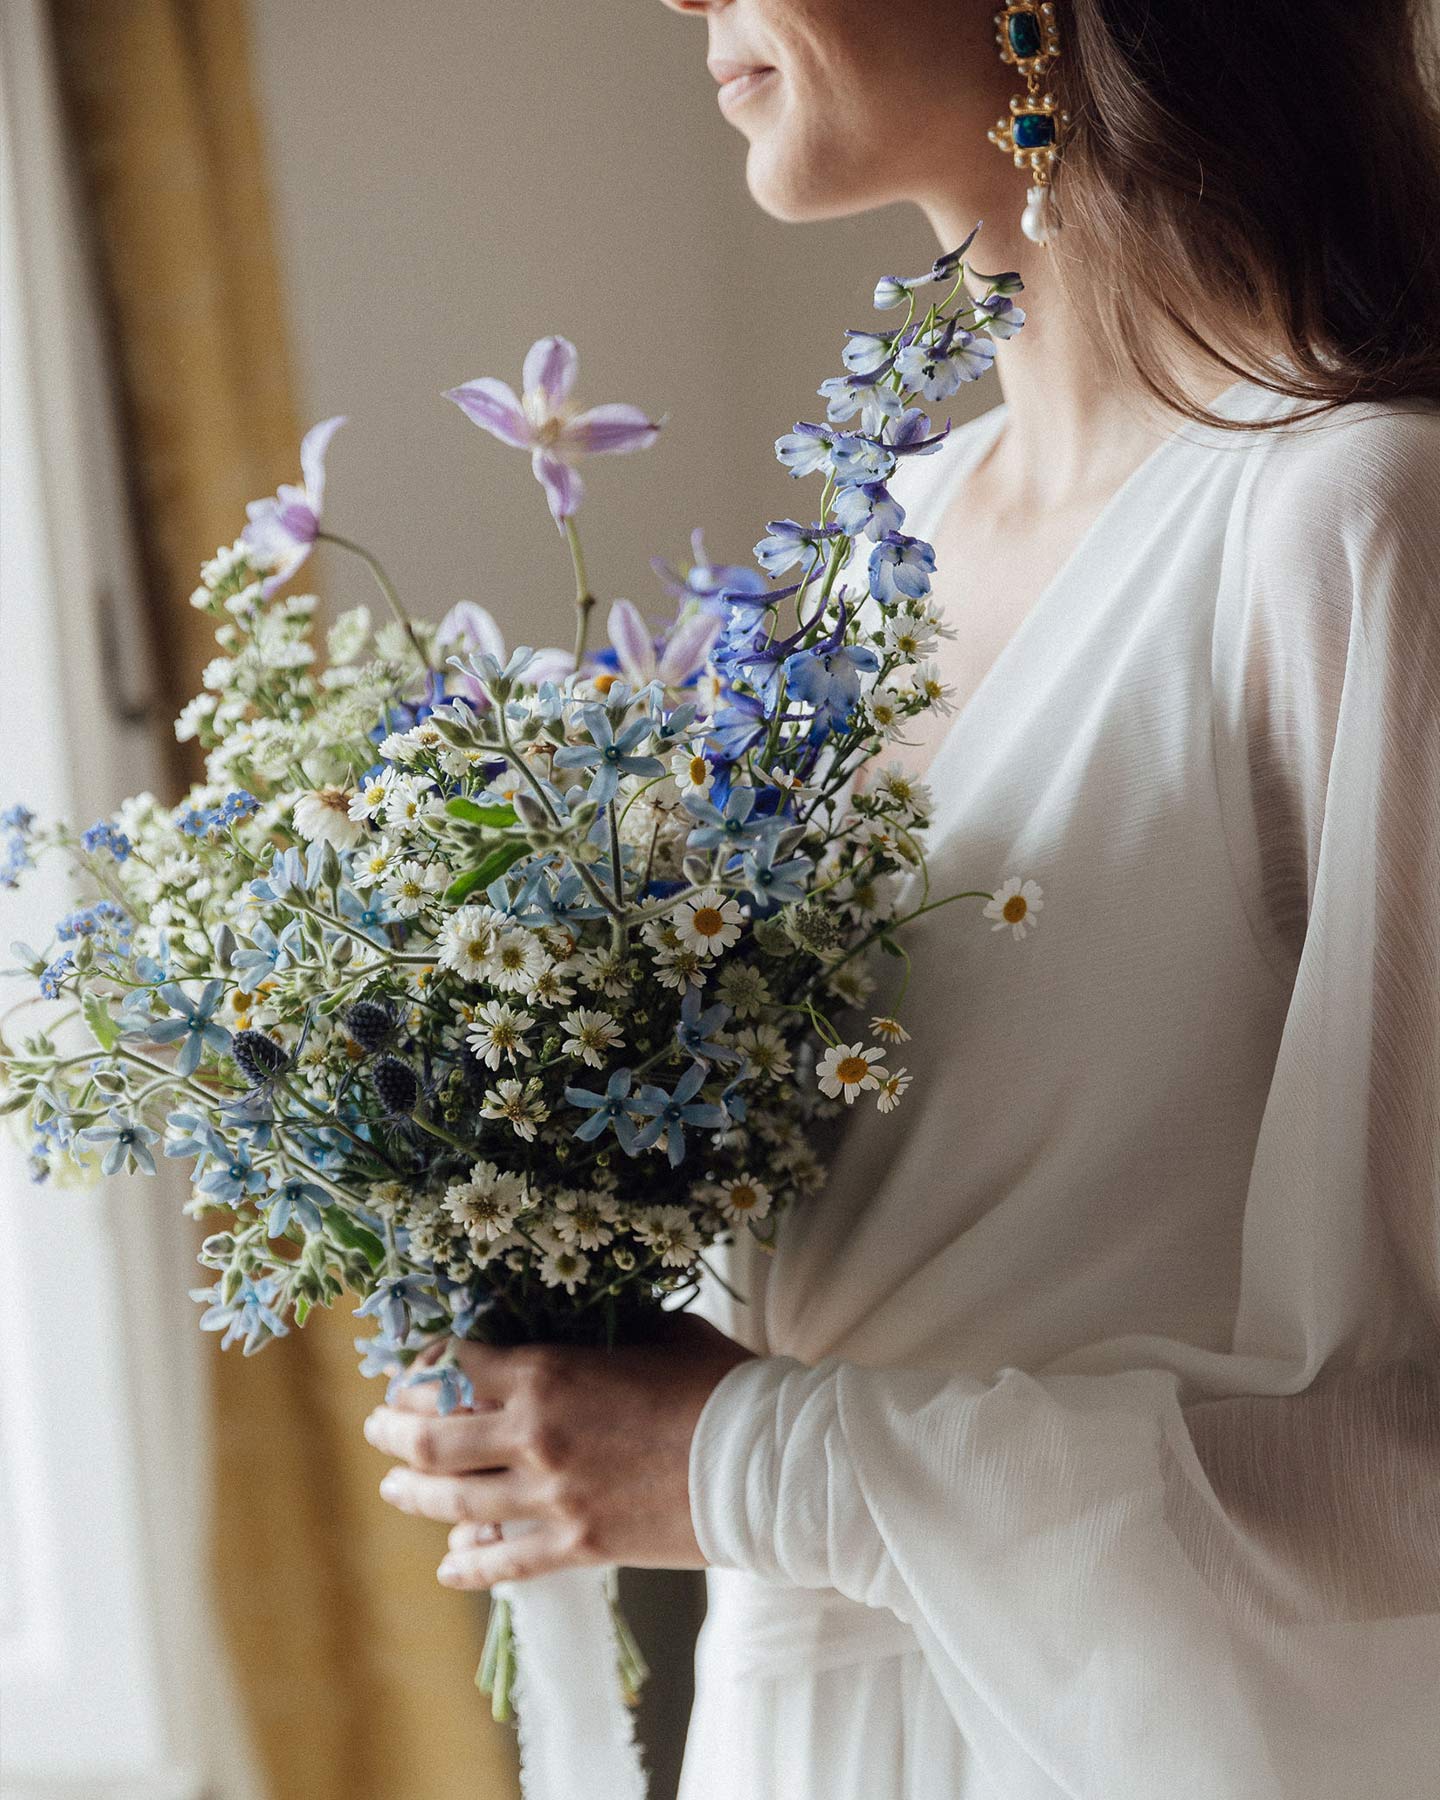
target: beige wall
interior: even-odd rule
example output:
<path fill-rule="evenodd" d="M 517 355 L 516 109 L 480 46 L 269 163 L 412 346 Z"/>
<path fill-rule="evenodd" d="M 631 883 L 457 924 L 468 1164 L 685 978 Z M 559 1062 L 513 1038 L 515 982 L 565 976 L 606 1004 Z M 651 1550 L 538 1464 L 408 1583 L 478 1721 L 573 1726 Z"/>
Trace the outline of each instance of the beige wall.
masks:
<path fill-rule="evenodd" d="M 659 445 L 639 457 L 591 461 L 582 529 L 596 592 L 663 607 L 647 556 L 683 554 L 692 524 L 705 524 L 712 554 L 743 558 L 768 519 L 819 497 L 791 487 L 770 446 L 799 416 L 817 417 L 816 383 L 837 368 L 842 327 L 865 324 L 875 275 L 924 268 L 935 248 L 922 216 L 900 208 L 821 226 L 783 226 L 758 213 L 744 188 L 744 142 L 720 117 L 704 62 L 705 26 L 648 0 L 429 0 L 401 7 L 368 0 L 254 0 L 257 69 L 266 111 L 303 416 L 352 415 L 332 454 L 333 524 L 382 556 L 414 611 L 435 614 L 462 596 L 489 603 L 513 637 L 569 642 L 569 561 L 522 456 L 488 440 L 438 393 L 480 373 L 514 380 L 532 337 L 558 330 L 579 344 L 586 397 L 630 400 L 671 417 Z M 329 566 L 325 582 L 341 598 L 367 597 L 364 571 Z"/>

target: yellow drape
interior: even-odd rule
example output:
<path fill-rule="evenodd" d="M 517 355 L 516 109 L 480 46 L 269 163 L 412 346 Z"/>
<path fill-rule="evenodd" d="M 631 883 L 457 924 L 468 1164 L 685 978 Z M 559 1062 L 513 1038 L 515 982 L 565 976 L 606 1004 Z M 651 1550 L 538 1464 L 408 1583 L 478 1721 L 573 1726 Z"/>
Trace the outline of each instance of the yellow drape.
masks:
<path fill-rule="evenodd" d="M 82 193 L 93 228 L 97 283 L 107 313 L 143 564 L 169 701 L 184 701 L 214 649 L 210 623 L 187 605 L 201 559 L 237 534 L 245 501 L 297 476 L 297 431 L 242 0 L 52 0 L 51 12 Z M 474 1605 L 434 1584 L 444 1532 L 388 1510 L 375 1492 L 384 1465 L 361 1439 L 359 1423 L 380 1392 L 356 1373 L 351 1319 L 327 1314 L 253 1360 L 215 1354 L 215 1573 L 218 1605 L 270 1800 L 506 1800 L 515 1792 L 511 1736 L 493 1723 L 470 1682 L 480 1641 Z"/>

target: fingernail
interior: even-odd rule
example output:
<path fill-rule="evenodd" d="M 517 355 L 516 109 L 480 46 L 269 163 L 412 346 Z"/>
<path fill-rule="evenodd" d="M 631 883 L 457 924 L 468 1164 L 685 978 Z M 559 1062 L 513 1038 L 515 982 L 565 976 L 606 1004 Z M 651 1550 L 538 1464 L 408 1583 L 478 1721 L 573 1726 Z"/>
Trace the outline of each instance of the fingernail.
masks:
<path fill-rule="evenodd" d="M 462 1577 L 461 1565 L 457 1559 L 447 1557 L 442 1561 L 437 1570 L 437 1579 L 442 1583 L 448 1585 L 458 1585 Z"/>
<path fill-rule="evenodd" d="M 392 1470 L 383 1477 L 379 1485 L 379 1489 L 381 1496 L 388 1499 L 393 1497 L 399 1488 L 400 1482 L 398 1474 Z"/>

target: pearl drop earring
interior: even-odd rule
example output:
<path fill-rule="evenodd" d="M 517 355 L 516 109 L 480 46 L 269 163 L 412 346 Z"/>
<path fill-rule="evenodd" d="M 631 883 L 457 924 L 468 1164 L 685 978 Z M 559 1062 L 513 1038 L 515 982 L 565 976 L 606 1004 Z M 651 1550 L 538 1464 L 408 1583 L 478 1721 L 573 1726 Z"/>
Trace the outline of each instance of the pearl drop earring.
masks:
<path fill-rule="evenodd" d="M 1031 180 L 1021 220 L 1022 233 L 1037 245 L 1046 246 L 1058 232 L 1059 224 L 1053 210 L 1050 188 L 1052 171 L 1061 135 L 1070 118 L 1050 93 L 1041 91 L 1041 82 L 1061 50 L 1053 0 L 1017 0 L 995 15 L 1000 60 L 1016 69 L 1026 82 L 1026 92 L 1010 99 L 1009 115 L 987 133 L 989 140 L 1012 157 L 1016 166 L 1030 170 Z"/>

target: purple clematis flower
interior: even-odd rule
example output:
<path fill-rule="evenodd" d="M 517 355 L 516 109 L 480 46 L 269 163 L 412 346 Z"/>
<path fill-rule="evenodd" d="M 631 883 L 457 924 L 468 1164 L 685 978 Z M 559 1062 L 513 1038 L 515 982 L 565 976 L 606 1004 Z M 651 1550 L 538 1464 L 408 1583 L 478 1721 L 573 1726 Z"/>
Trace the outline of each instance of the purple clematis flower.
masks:
<path fill-rule="evenodd" d="M 506 444 L 531 452 L 533 472 L 544 488 L 553 518 L 559 527 L 578 510 L 584 495 L 583 482 L 570 461 L 578 454 L 623 453 L 649 446 L 661 428 L 639 408 L 621 403 L 606 404 L 579 411 L 571 398 L 578 368 L 578 354 L 573 344 L 563 337 L 551 336 L 536 341 L 525 356 L 520 398 L 507 384 L 493 377 L 480 377 L 444 393 L 476 423 Z"/>
<path fill-rule="evenodd" d="M 612 605 L 608 619 L 608 632 L 621 672 L 635 694 L 654 681 L 664 688 L 667 701 L 673 702 L 704 666 L 725 622 L 717 613 L 703 611 L 693 606 L 683 609 L 667 634 L 657 640 L 633 603 L 622 599 Z"/>
<path fill-rule="evenodd" d="M 268 565 L 271 571 L 262 582 L 262 592 L 267 598 L 294 575 L 308 556 L 318 534 L 325 489 L 325 457 L 332 436 L 347 419 L 341 414 L 313 426 L 305 435 L 299 448 L 303 485 L 281 484 L 275 497 L 249 502 L 246 509 L 249 522 L 240 535 L 258 560 Z"/>

